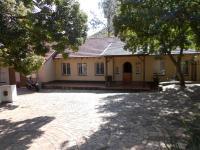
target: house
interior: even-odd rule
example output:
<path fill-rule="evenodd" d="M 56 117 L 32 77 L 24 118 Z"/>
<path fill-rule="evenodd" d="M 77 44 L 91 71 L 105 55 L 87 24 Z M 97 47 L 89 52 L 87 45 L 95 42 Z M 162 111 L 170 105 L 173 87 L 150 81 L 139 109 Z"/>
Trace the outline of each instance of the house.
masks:
<path fill-rule="evenodd" d="M 40 81 L 45 82 L 47 82 L 55 80 L 54 76 L 55 72 L 54 67 L 53 56 L 57 53 L 54 50 L 50 50 L 49 52 L 45 54 L 45 60 L 42 66 L 38 72 L 38 74 L 32 74 L 33 80 L 38 77 L 40 78 Z M 11 67 L 2 67 L 4 66 L 0 67 L 0 85 L 12 85 L 16 84 L 18 86 L 16 87 L 25 86 L 26 82 L 26 77 L 18 72 L 17 72 Z"/>
<path fill-rule="evenodd" d="M 176 77 L 176 69 L 174 65 L 170 59 L 168 55 L 158 55 L 154 54 L 148 55 L 140 52 L 134 53 L 124 50 L 124 43 L 116 38 L 89 38 L 83 45 L 79 47 L 79 51 L 75 52 L 69 50 L 65 50 L 68 55 L 68 59 L 63 58 L 62 54 L 59 54 L 52 50 L 47 54 L 46 60 L 44 64 L 40 70 L 38 74 L 39 80 L 44 83 L 52 81 L 76 81 L 83 82 L 81 81 L 94 82 L 105 82 L 107 79 L 116 82 L 152 82 L 155 75 L 159 76 L 161 81 L 165 81 L 174 80 Z M 184 74 L 185 80 L 200 81 L 200 53 L 193 50 L 184 51 L 183 59 L 181 67 Z M 172 53 L 175 58 L 177 57 L 178 51 L 173 51 Z"/>

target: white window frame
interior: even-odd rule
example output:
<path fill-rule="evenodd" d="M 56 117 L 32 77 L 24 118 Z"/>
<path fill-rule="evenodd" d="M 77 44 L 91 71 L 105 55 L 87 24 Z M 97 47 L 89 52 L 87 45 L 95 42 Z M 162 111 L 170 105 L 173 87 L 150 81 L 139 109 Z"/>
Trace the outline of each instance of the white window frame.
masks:
<path fill-rule="evenodd" d="M 87 74 L 87 64 L 85 63 L 78 63 L 77 65 L 78 75 L 81 76 L 86 76 Z"/>
<path fill-rule="evenodd" d="M 62 75 L 70 76 L 71 74 L 71 67 L 70 63 L 62 63 Z M 64 70 L 65 67 L 65 72 Z"/>
<path fill-rule="evenodd" d="M 159 75 L 165 75 L 166 73 L 165 61 L 164 60 L 160 60 L 159 65 L 160 65 L 159 68 Z"/>
<path fill-rule="evenodd" d="M 136 62 L 135 69 L 135 73 L 137 74 L 141 74 L 141 69 L 142 65 L 141 67 L 141 62 Z"/>
<path fill-rule="evenodd" d="M 116 66 L 114 71 L 116 75 L 117 74 L 120 74 L 119 68 L 120 67 Z"/>
<path fill-rule="evenodd" d="M 104 71 L 105 73 L 104 68 L 104 63 L 102 62 L 98 63 L 95 63 L 95 74 L 98 75 L 104 75 Z"/>
<path fill-rule="evenodd" d="M 181 62 L 181 70 L 184 75 L 189 75 L 189 61 L 186 60 L 186 61 L 183 61 Z M 187 68 L 187 69 L 186 68 Z M 186 70 L 185 69 L 186 69 Z"/>
<path fill-rule="evenodd" d="M 166 75 L 166 69 L 165 64 L 165 60 L 161 59 L 155 61 L 154 70 L 154 74 L 161 75 L 162 76 Z"/>

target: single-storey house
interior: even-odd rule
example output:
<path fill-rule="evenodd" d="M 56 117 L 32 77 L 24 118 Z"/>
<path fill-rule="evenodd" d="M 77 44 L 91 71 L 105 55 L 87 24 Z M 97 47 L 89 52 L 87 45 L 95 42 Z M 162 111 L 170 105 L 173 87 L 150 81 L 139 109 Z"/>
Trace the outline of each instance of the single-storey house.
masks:
<path fill-rule="evenodd" d="M 0 66 L 0 85 L 16 85 L 18 86 L 16 87 L 25 86 L 26 82 L 26 76 L 25 76 L 18 72 L 16 72 L 14 68 L 10 67 Z M 32 76 L 33 78 L 37 78 L 37 76 L 38 76 L 41 82 L 46 82 L 55 80 L 54 75 L 54 69 L 53 56 L 56 54 L 54 50 L 50 50 L 49 52 L 45 54 L 45 60 L 40 70 L 38 71 L 38 75 L 34 73 Z"/>
<path fill-rule="evenodd" d="M 45 62 L 38 73 L 38 77 L 40 81 L 44 83 L 52 81 L 92 81 L 96 82 L 98 81 L 103 82 L 107 80 L 111 80 L 115 82 L 152 82 L 155 75 L 159 76 L 161 81 L 165 81 L 174 80 L 176 77 L 176 68 L 170 59 L 168 55 L 145 54 L 140 52 L 134 53 L 124 50 L 124 43 L 116 38 L 89 38 L 83 45 L 79 47 L 79 51 L 75 52 L 69 50 L 65 50 L 68 55 L 68 59 L 63 58 L 62 54 L 59 54 L 52 50 L 47 54 Z M 200 53 L 193 50 L 184 51 L 181 67 L 184 74 L 185 80 L 196 81 L 200 81 Z M 178 54 L 178 51 L 173 51 L 172 54 L 176 58 Z"/>

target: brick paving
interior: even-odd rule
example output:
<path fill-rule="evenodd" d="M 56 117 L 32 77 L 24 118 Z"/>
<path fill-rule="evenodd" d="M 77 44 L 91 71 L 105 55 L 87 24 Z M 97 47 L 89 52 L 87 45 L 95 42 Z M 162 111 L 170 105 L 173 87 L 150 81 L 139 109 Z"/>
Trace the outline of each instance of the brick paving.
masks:
<path fill-rule="evenodd" d="M 74 150 L 123 150 L 132 149 L 130 150 L 159 149 L 160 144 L 162 147 L 163 129 L 169 129 L 177 132 L 177 134 L 182 132 L 182 129 L 177 122 L 172 119 L 175 117 L 186 115 L 192 104 L 189 100 L 191 100 L 191 98 L 180 92 L 179 97 L 176 90 L 171 93 L 114 93 L 102 91 L 83 91 L 73 90 L 69 91 L 65 90 L 43 90 L 38 93 L 32 93 L 23 89 L 18 92 L 19 95 L 16 101 L 11 104 L 2 105 L 0 108 L 0 150 L 23 150 L 27 149 L 40 150 L 63 150 L 67 149 Z M 174 97 L 178 100 L 173 101 Z"/>

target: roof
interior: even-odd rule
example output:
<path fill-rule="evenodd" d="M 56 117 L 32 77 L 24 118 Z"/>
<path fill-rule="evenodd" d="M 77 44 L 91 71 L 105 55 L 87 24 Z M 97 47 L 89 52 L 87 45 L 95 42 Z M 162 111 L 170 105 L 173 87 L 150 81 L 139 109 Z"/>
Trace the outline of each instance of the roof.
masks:
<path fill-rule="evenodd" d="M 124 50 L 124 48 L 123 48 L 125 44 L 119 40 L 117 39 L 115 39 L 107 48 L 102 54 L 103 56 L 116 55 L 131 55 L 133 54 L 129 51 Z"/>
<path fill-rule="evenodd" d="M 101 56 L 101 55 L 108 46 L 113 42 L 114 42 L 114 38 L 91 38 L 87 39 L 85 43 L 81 46 L 80 46 L 78 51 L 76 52 L 71 51 L 67 50 L 66 49 L 66 53 L 68 53 L 68 57 L 96 57 Z M 55 58 L 62 58 L 62 54 L 58 54 Z"/>
<path fill-rule="evenodd" d="M 55 50 L 50 50 L 49 52 L 45 53 L 45 60 L 48 60 L 55 52 Z"/>
<path fill-rule="evenodd" d="M 45 59 L 43 63 L 44 65 L 50 58 L 54 58 L 57 53 L 56 52 L 56 51 L 51 49 L 51 50 L 48 51 L 50 52 L 45 53 Z"/>
<path fill-rule="evenodd" d="M 200 52 L 195 51 L 197 50 L 191 49 L 189 49 L 185 51 L 184 50 L 183 54 L 200 54 Z M 180 50 L 178 49 L 175 51 L 171 51 L 171 54 L 176 55 L 180 54 Z"/>
<path fill-rule="evenodd" d="M 113 37 L 108 38 L 108 37 L 106 38 L 91 38 L 87 39 L 85 43 L 81 46 L 80 46 L 78 51 L 77 52 L 69 51 L 71 50 L 66 50 L 66 54 L 67 53 L 69 58 L 78 57 L 92 57 L 109 56 L 121 56 L 140 55 L 147 55 L 141 51 L 136 52 L 134 53 L 124 49 L 124 46 L 125 44 L 117 38 Z M 184 54 L 200 54 L 200 52 L 195 51 L 195 50 L 190 49 L 186 51 L 184 51 Z M 63 54 L 58 54 L 53 58 L 63 58 L 62 55 Z M 177 51 L 172 51 L 173 56 L 174 55 L 179 54 L 179 50 L 175 50 Z M 153 55 L 157 55 L 155 54 L 150 54 Z"/>

